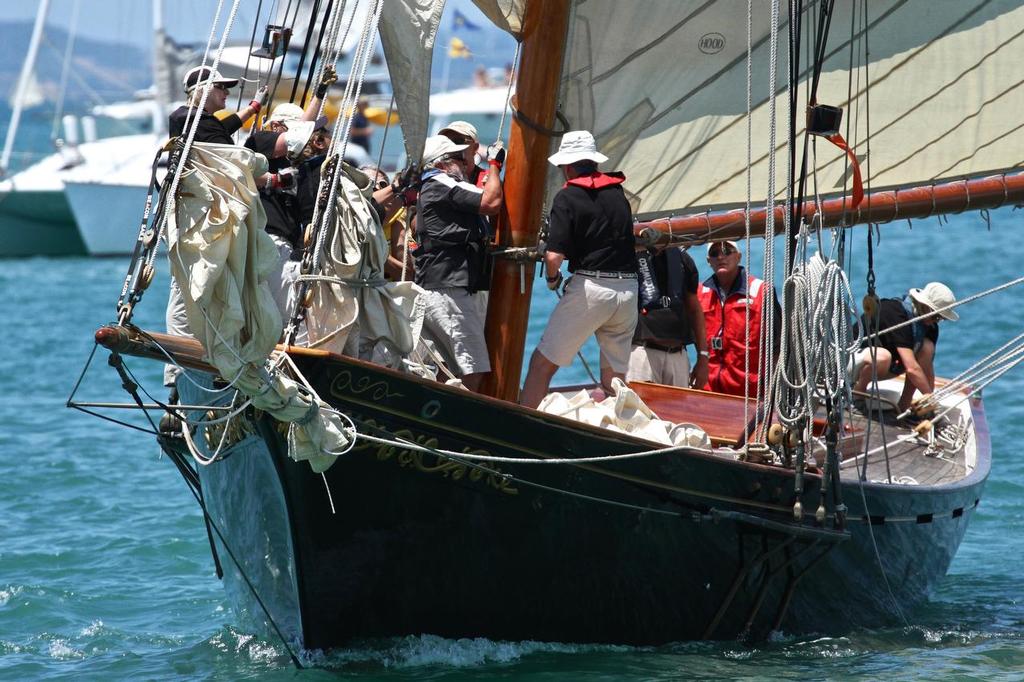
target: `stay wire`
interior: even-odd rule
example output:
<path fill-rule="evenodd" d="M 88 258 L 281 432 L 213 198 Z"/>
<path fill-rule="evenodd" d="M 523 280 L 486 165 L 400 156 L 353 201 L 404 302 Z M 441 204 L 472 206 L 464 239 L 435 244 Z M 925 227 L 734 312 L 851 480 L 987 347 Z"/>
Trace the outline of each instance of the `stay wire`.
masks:
<path fill-rule="evenodd" d="M 202 510 L 205 519 L 216 534 L 222 546 L 228 554 L 243 580 L 247 586 L 283 645 L 295 667 L 301 670 L 304 667 L 290 646 L 286 638 L 250 579 L 217 524 L 209 513 L 204 501 L 190 485 L 187 486 Z M 175 456 L 168 452 L 166 447 L 161 444 L 161 448 L 169 458 Z"/>
<path fill-rule="evenodd" d="M 310 15 L 310 21 L 307 27 L 306 34 L 298 65 L 297 65 L 292 89 L 290 95 L 289 101 L 294 102 L 297 93 L 299 82 L 307 57 L 313 34 L 313 28 L 316 22 L 316 18 L 319 12 L 321 0 L 314 0 Z M 304 99 L 308 91 L 309 83 L 307 81 L 303 95 Z"/>
<path fill-rule="evenodd" d="M 320 60 L 325 32 L 331 17 L 334 0 L 328 0 L 323 19 L 321 23 L 317 39 L 316 47 L 310 64 L 303 91 L 302 101 L 306 101 L 307 97 L 317 69 L 317 65 Z"/>

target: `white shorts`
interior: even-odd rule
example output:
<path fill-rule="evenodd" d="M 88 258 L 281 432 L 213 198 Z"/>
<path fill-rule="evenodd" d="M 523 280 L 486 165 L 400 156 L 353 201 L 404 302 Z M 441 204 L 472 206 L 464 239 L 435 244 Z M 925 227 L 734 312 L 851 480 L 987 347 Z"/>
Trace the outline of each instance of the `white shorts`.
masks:
<path fill-rule="evenodd" d="M 484 333 L 484 318 L 478 299 L 479 294 L 470 294 L 465 288 L 456 287 L 424 291 L 425 312 L 423 329 L 456 374 L 465 375 L 491 371 Z"/>
<path fill-rule="evenodd" d="M 627 381 L 642 381 L 680 387 L 689 387 L 690 363 L 688 354 L 685 349 L 671 353 L 653 348 L 638 345 L 633 347 L 630 354 L 628 370 L 626 376 Z"/>
<path fill-rule="evenodd" d="M 561 367 L 570 366 L 576 354 L 591 334 L 595 335 L 601 350 L 601 366 L 610 368 L 613 372 L 623 374 L 628 370 L 631 342 L 638 319 L 636 279 L 593 278 L 588 276 L 574 275 L 570 280 L 548 323 L 537 349 L 549 361 Z"/>

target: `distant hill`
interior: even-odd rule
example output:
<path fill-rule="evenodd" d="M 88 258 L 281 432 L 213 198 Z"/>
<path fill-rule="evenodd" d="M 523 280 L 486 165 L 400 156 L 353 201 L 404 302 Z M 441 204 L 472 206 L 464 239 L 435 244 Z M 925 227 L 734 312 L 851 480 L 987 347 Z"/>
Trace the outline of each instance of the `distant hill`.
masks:
<path fill-rule="evenodd" d="M 128 99 L 138 90 L 151 85 L 151 53 L 135 46 L 114 42 L 98 41 L 79 36 L 75 40 L 66 94 L 65 111 L 83 111 L 97 103 Z M 7 100 L 12 97 L 28 47 L 32 26 L 29 22 L 0 23 L 0 100 L 6 109 Z M 41 90 L 47 101 L 39 108 L 52 108 L 58 98 L 64 55 L 68 39 L 67 32 L 59 28 L 47 28 L 39 53 L 35 73 Z"/>

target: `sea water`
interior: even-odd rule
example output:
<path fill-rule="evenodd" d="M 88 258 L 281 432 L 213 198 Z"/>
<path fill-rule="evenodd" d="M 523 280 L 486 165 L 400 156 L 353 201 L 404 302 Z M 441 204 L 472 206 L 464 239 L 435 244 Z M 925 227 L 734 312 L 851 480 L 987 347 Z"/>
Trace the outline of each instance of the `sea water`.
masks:
<path fill-rule="evenodd" d="M 234 614 L 214 570 L 199 509 L 170 462 L 160 456 L 151 436 L 66 408 L 64 404 L 92 350 L 94 329 L 112 320 L 126 265 L 122 259 L 32 259 L 0 261 L 0 316 L 4 341 L 0 355 L 0 679 L 382 679 L 778 679 L 1024 679 L 1024 451 L 1024 369 L 1009 373 L 984 392 L 994 451 L 991 478 L 955 561 L 929 603 L 906 614 L 906 620 L 881 629 L 856 629 L 841 636 L 777 634 L 761 643 L 705 642 L 636 647 L 440 638 L 427 633 L 401 638 L 356 642 L 339 651 L 301 653 L 306 670 L 296 671 L 280 642 L 257 636 Z M 1024 274 L 1023 214 L 1007 208 L 992 214 L 990 226 L 977 212 L 953 217 L 944 225 L 935 219 L 881 226 L 875 252 L 877 285 L 881 296 L 895 296 L 934 279 L 945 281 L 961 299 Z M 1023 285 L 963 306 L 959 323 L 942 322 L 937 364 L 939 373 L 951 377 L 1019 332 L 1024 324 Z M 129 401 L 104 353 L 96 353 L 78 391 L 79 400 Z M 142 327 L 161 330 L 168 277 L 162 261 L 161 270 L 134 319 Z M 537 279 L 527 352 L 534 347 L 556 299 Z M 859 228 L 852 246 L 852 282 L 858 302 L 864 291 L 867 229 Z M 163 399 L 158 364 L 130 358 L 126 362 L 141 386 Z M 579 362 L 556 375 L 556 382 L 584 382 L 586 375 Z M 703 276 L 709 274 L 703 247 L 692 251 Z M 112 415 L 139 424 L 139 415 L 122 411 Z M 598 367 L 593 344 L 584 351 L 592 367 Z"/>

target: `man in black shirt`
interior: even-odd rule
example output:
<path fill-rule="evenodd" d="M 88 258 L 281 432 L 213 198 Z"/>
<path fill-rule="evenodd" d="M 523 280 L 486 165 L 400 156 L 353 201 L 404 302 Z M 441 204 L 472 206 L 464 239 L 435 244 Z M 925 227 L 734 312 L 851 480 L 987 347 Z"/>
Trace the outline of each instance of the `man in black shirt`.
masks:
<path fill-rule="evenodd" d="M 558 367 L 569 365 L 588 337 L 595 333 L 601 350 L 601 383 L 606 393 L 610 393 L 612 378 L 624 379 L 628 365 L 631 339 L 637 322 L 637 278 L 632 212 L 621 186 L 625 178 L 621 173 L 601 173 L 597 166 L 608 158 L 598 151 L 592 134 L 587 131 L 569 131 L 563 137 L 558 151 L 548 161 L 562 170 L 567 182 L 553 199 L 544 269 L 549 288 L 556 291 L 562 280 L 560 268 L 564 260 L 569 260 L 569 271 L 574 274 L 567 286 L 532 357 L 520 398 L 520 404 L 535 408 L 547 393 L 550 382 Z"/>
<path fill-rule="evenodd" d="M 213 114 L 224 109 L 231 89 L 238 84 L 238 80 L 225 78 L 209 67 L 202 66 L 191 69 L 185 76 L 182 83 L 189 101 L 169 115 L 169 133 L 171 137 L 187 136 L 191 127 L 204 91 L 209 86 L 204 107 L 200 114 L 194 141 L 203 143 L 234 144 L 232 135 L 244 125 L 246 120 L 260 111 L 266 99 L 268 91 L 266 85 L 260 88 L 248 106 L 238 112 L 219 118 Z"/>
<path fill-rule="evenodd" d="M 950 308 L 956 301 L 953 293 L 944 283 L 932 282 L 921 289 L 913 288 L 902 298 L 881 299 L 876 317 L 865 313 L 862 319 L 867 336 L 856 361 L 854 373 L 854 391 L 865 392 L 872 381 L 907 374 L 898 408 L 901 412 L 910 408 L 915 389 L 924 394 L 933 392 L 935 379 L 933 362 L 939 333 L 938 323 L 940 319 L 955 321 L 959 316 Z M 928 315 L 924 319 L 888 332 L 883 331 L 922 315 Z M 869 336 L 879 331 L 885 332 L 874 338 Z"/>
<path fill-rule="evenodd" d="M 668 247 L 654 254 L 646 253 L 638 255 L 638 267 L 648 270 L 641 277 L 639 299 L 640 313 L 633 337 L 627 381 L 643 381 L 676 386 L 701 388 L 707 383 L 709 354 L 704 326 L 704 317 L 697 294 L 699 277 L 696 265 L 688 253 L 676 247 Z M 694 343 L 697 347 L 697 359 L 692 376 L 686 346 Z"/>
<path fill-rule="evenodd" d="M 481 216 L 498 214 L 504 197 L 499 176 L 505 152 L 499 144 L 488 147 L 488 162 L 492 171 L 486 185 L 481 189 L 465 181 L 467 171 L 463 156 L 464 146 L 438 134 L 427 139 L 422 159 L 422 184 L 417 202 L 417 248 L 413 254 L 415 259 L 415 282 L 423 288 L 425 305 L 424 331 L 441 350 L 447 361 L 468 389 L 476 391 L 485 373 L 491 371 L 484 335 L 484 313 L 477 301 L 477 291 L 486 288 L 484 277 L 487 254 L 486 227 Z"/>

